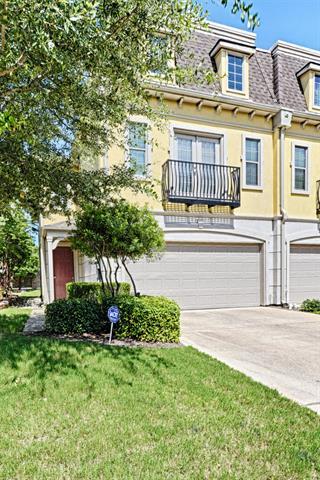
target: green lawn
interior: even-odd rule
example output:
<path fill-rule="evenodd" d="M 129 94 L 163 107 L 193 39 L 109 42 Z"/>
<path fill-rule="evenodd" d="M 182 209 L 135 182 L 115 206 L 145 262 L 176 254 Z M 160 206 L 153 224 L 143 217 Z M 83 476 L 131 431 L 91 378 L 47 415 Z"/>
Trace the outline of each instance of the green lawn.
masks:
<path fill-rule="evenodd" d="M 262 386 L 192 348 L 154 349 L 107 347 L 87 343 L 62 341 L 1 334 L 0 340 L 0 479 L 127 479 L 200 479 L 269 480 L 320 479 L 320 417 L 279 396 L 276 392 Z"/>
<path fill-rule="evenodd" d="M 33 290 L 26 290 L 19 293 L 19 296 L 25 298 L 35 298 L 40 297 L 40 291 L 39 289 L 35 289 Z"/>
<path fill-rule="evenodd" d="M 24 326 L 27 320 L 29 315 L 31 312 L 31 308 L 20 308 L 11 307 L 0 310 L 0 333 L 17 333 L 22 332 Z"/>

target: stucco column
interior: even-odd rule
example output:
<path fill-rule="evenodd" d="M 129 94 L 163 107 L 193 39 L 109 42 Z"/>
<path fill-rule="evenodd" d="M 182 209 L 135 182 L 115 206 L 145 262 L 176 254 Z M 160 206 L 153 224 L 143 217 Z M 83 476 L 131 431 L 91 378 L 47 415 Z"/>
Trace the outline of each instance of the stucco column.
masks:
<path fill-rule="evenodd" d="M 47 237 L 47 250 L 48 270 L 49 285 L 48 297 L 50 303 L 54 300 L 54 279 L 53 258 L 53 248 L 52 244 L 53 240 L 52 237 Z"/>
<path fill-rule="evenodd" d="M 48 288 L 46 271 L 45 250 L 45 241 L 42 235 L 41 231 L 39 236 L 40 244 L 40 265 L 41 271 L 40 269 L 41 277 L 41 287 L 42 299 L 45 304 L 49 303 L 49 299 Z"/>

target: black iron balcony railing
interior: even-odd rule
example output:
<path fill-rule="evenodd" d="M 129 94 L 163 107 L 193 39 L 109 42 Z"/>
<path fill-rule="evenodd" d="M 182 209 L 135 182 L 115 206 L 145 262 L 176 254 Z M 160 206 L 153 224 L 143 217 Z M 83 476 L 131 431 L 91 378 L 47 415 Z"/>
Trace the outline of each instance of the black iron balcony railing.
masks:
<path fill-rule="evenodd" d="M 320 215 L 320 181 L 319 179 L 316 183 L 316 214 L 319 215 Z"/>
<path fill-rule="evenodd" d="M 201 163 L 173 160 L 167 160 L 163 166 L 162 179 L 162 188 L 163 200 L 171 202 L 184 203 L 188 205 L 199 204 L 205 204 L 209 206 L 221 205 L 228 206 L 235 208 L 240 206 L 240 168 L 238 167 Z"/>

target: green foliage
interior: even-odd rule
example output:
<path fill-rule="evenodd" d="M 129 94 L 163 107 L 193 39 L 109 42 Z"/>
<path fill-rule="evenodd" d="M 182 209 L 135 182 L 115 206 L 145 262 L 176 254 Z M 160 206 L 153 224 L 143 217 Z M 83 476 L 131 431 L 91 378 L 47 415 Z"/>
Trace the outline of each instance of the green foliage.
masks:
<path fill-rule="evenodd" d="M 39 268 L 38 249 L 34 242 L 30 232 L 30 228 L 27 217 L 22 210 L 16 207 L 6 208 L 4 213 L 0 218 L 0 284 L 6 293 L 12 289 L 12 283 L 14 278 L 24 278 L 30 275 L 34 275 L 38 272 Z"/>
<path fill-rule="evenodd" d="M 114 334 L 119 339 L 129 338 L 149 342 L 179 342 L 180 332 L 180 310 L 177 304 L 173 301 L 164 297 L 136 297 L 128 295 L 122 295 L 115 298 L 105 296 L 102 303 L 93 298 L 73 298 L 56 300 L 46 307 L 46 316 L 45 325 L 48 332 L 54 334 L 71 334 L 98 333 L 109 331 L 110 325 L 107 319 L 107 309 L 112 305 L 117 305 L 120 310 L 120 321 L 115 325 Z"/>
<path fill-rule="evenodd" d="M 320 300 L 318 299 L 307 299 L 303 301 L 300 307 L 300 310 L 308 312 L 320 312 Z"/>
<path fill-rule="evenodd" d="M 112 288 L 113 276 L 116 284 L 119 268 L 122 263 L 132 282 L 135 295 L 136 293 L 135 285 L 126 265 L 127 260 L 136 261 L 142 257 L 153 258 L 164 249 L 164 234 L 158 223 L 147 208 L 140 208 L 125 201 L 121 200 L 103 206 L 87 205 L 80 211 L 75 214 L 75 220 L 76 230 L 72 233 L 71 242 L 73 247 L 90 258 L 94 258 L 103 271 L 109 289 L 113 295 L 120 292 Z M 110 260 L 114 260 L 116 267 L 114 272 Z"/>
<path fill-rule="evenodd" d="M 31 309 L 23 308 L 10 307 L 0 310 L 0 334 L 13 334 L 22 332 L 25 325 L 31 312 Z"/>
<path fill-rule="evenodd" d="M 103 297 L 102 286 L 100 282 L 71 282 L 66 285 L 67 293 L 67 297 L 70 299 L 80 298 L 87 299 L 93 299 L 101 302 Z M 119 295 L 130 295 L 130 284 L 125 282 L 120 282 Z M 109 296 L 111 293 L 109 290 Z M 115 287 L 115 284 L 112 285 Z"/>
<path fill-rule="evenodd" d="M 174 301 L 164 297 L 159 297 L 143 296 L 139 297 L 129 296 L 120 296 L 115 299 L 106 299 L 103 304 L 105 312 L 110 305 L 118 305 L 120 312 L 120 319 L 115 328 L 115 336 L 120 339 L 131 338 L 137 340 L 149 342 L 179 342 L 180 334 L 180 311 L 179 307 Z"/>
<path fill-rule="evenodd" d="M 194 28 L 205 25 L 205 13 L 197 0 L 169 0 L 161 3 L 150 0 L 96 0 L 92 1 L 84 0 L 12 0 L 0 2 L 0 20 L 2 29 L 0 65 L 0 100 L 2 112 L 0 116 L 0 208 L 13 200 L 17 201 L 34 213 L 53 211 L 69 211 L 70 200 L 78 202 L 108 199 L 122 188 L 132 188 L 137 191 L 147 188 L 147 182 L 138 182 L 127 168 L 117 169 L 108 176 L 104 170 L 84 172 L 74 167 L 91 157 L 95 160 L 112 143 L 120 141 L 119 130 L 129 116 L 135 114 L 143 115 L 158 122 L 165 110 L 150 104 L 149 91 L 145 81 L 151 71 L 160 71 L 162 82 L 171 82 L 176 74 L 183 83 L 183 69 L 172 68 L 172 49 L 180 50 Z M 155 42 L 158 32 L 167 32 L 169 43 Z M 244 12 L 243 0 L 238 11 Z M 235 0 L 230 3 L 238 5 L 240 0 Z"/>
<path fill-rule="evenodd" d="M 68 334 L 97 333 L 103 331 L 103 324 L 101 304 L 93 299 L 86 299 L 80 298 L 78 299 L 59 299 L 46 306 L 45 323 L 46 331 L 52 334 Z"/>
<path fill-rule="evenodd" d="M 248 4 L 243 0 L 234 0 L 230 2 L 230 0 L 220 0 L 222 5 L 226 8 L 231 2 L 232 6 L 231 10 L 234 15 L 240 13 L 240 17 L 242 22 L 247 22 L 247 26 L 253 30 L 256 27 L 260 25 L 260 19 L 258 13 L 252 14 L 251 10 L 253 5 L 252 3 Z"/>

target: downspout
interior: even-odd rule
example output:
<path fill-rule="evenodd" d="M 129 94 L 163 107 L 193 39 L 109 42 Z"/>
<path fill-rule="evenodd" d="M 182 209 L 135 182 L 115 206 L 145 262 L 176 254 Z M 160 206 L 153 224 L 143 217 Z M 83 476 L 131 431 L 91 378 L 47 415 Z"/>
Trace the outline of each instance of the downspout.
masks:
<path fill-rule="evenodd" d="M 285 209 L 284 197 L 284 193 L 285 159 L 285 127 L 283 126 L 279 128 L 280 147 L 279 150 L 279 161 L 280 165 L 279 180 L 279 207 L 281 220 L 280 227 L 280 263 L 281 281 L 280 286 L 281 290 L 280 293 L 280 297 L 281 305 L 283 306 L 287 304 L 286 271 L 286 221 L 288 217 L 287 213 Z"/>
<path fill-rule="evenodd" d="M 291 127 L 292 111 L 280 110 L 273 119 L 273 127 L 279 129 L 279 143 L 280 141 L 279 150 L 279 201 L 280 223 L 280 302 L 282 306 L 286 306 L 288 302 L 287 277 L 287 263 L 286 240 L 286 223 L 288 216 L 285 206 L 285 133 L 286 129 Z"/>

